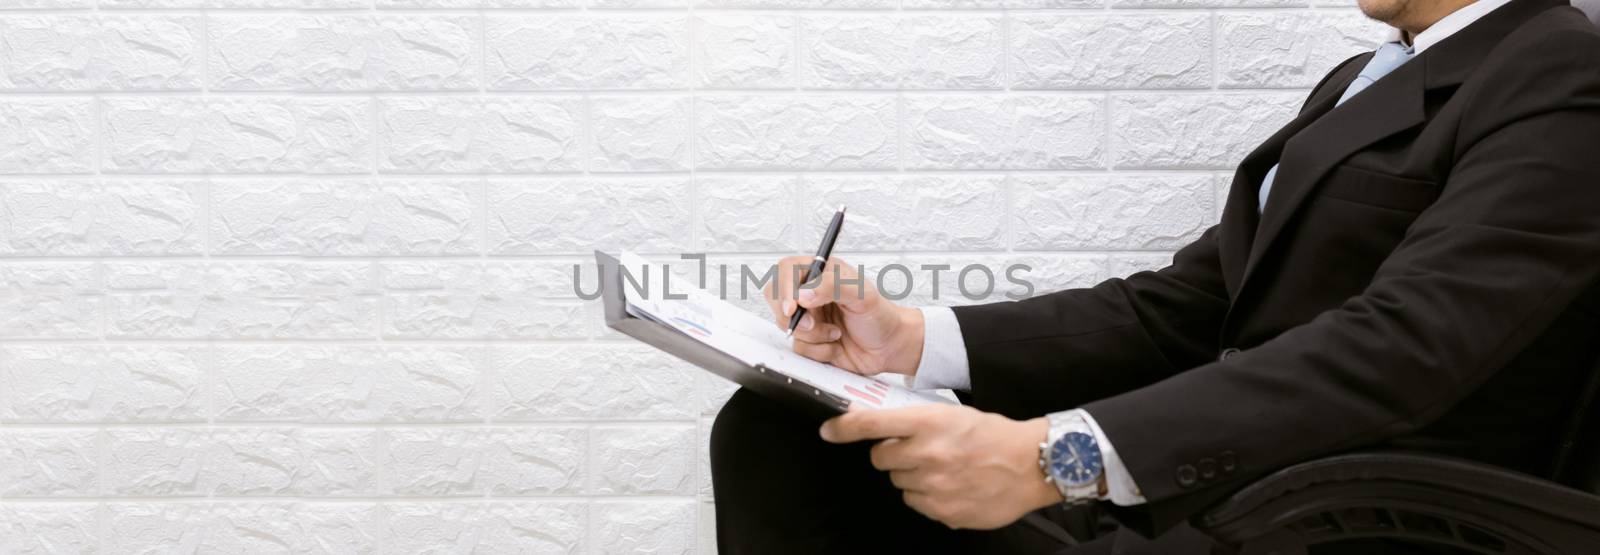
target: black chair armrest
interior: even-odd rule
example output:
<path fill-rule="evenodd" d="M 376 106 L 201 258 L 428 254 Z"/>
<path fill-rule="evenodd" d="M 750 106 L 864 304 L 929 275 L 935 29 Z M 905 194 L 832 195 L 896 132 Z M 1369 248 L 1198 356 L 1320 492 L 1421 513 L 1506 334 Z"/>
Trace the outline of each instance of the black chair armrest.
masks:
<path fill-rule="evenodd" d="M 1196 527 L 1242 553 L 1304 553 L 1307 546 L 1336 541 L 1380 539 L 1448 546 L 1480 553 L 1586 553 L 1600 546 L 1600 497 L 1516 472 L 1461 459 L 1416 453 L 1377 451 L 1339 455 L 1288 467 L 1250 484 L 1194 519 Z"/>

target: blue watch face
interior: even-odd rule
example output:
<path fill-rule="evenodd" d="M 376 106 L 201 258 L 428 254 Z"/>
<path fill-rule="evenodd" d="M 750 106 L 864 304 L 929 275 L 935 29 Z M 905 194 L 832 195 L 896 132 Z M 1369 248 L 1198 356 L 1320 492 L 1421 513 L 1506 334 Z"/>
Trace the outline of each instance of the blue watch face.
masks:
<path fill-rule="evenodd" d="M 1054 480 L 1061 484 L 1074 487 L 1090 484 L 1098 480 L 1103 470 L 1102 454 L 1094 438 L 1090 435 L 1077 432 L 1070 432 L 1061 436 L 1051 445 L 1050 460 L 1050 471 Z"/>

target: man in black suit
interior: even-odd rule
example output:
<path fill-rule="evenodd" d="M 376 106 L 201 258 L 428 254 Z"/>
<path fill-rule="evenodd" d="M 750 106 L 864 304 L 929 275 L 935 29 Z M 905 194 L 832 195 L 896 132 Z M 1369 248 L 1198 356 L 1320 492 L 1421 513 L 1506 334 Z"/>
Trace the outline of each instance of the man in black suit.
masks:
<path fill-rule="evenodd" d="M 712 434 L 712 461 L 721 553 L 956 552 L 1204 552 L 1208 542 L 1182 521 L 1255 476 L 1336 451 L 1383 444 L 1461 456 L 1538 474 L 1547 471 L 1575 391 L 1600 352 L 1600 31 L 1563 0 L 1359 0 L 1363 12 L 1399 30 L 1393 43 L 1339 64 L 1315 87 L 1299 115 L 1247 156 L 1237 170 L 1221 222 L 1177 253 L 1167 268 L 1016 302 L 924 311 L 894 306 L 866 285 L 829 278 L 854 272 L 836 259 L 817 287 L 774 303 L 780 326 L 798 303 L 812 312 L 796 336 L 795 351 L 854 371 L 911 374 L 918 385 L 961 388 L 966 406 L 852 412 L 821 425 L 741 390 L 724 408 Z M 1017 519 L 1064 518 L 1063 502 L 1102 506 L 1150 541 L 1123 531 L 1075 548 Z M 783 277 L 808 258 L 785 259 Z"/>

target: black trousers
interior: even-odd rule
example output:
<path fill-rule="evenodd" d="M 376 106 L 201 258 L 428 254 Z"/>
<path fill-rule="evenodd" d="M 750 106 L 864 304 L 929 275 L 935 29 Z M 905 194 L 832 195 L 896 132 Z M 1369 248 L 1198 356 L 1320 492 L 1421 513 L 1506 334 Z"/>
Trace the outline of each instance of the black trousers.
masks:
<path fill-rule="evenodd" d="M 1081 515 L 1055 508 L 1039 514 L 1076 533 L 1084 542 L 1075 546 L 1024 522 L 993 531 L 952 530 L 909 509 L 884 473 L 870 467 L 869 444 L 835 445 L 822 441 L 817 433 L 821 422 L 743 389 L 730 399 L 718 416 L 711 435 L 711 461 L 719 552 L 723 555 L 772 554 L 923 553 L 1089 554 L 1100 553 L 1206 553 L 1209 542 L 1191 529 L 1180 530 L 1159 548 L 1128 532 L 1110 533 L 1096 538 L 1092 520 L 1086 535 Z"/>

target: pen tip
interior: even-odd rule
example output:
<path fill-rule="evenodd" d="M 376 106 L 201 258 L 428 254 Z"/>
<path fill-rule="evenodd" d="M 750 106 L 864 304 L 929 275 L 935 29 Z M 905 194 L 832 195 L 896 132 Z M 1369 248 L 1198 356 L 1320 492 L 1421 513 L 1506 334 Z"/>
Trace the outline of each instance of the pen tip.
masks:
<path fill-rule="evenodd" d="M 842 205 L 838 208 L 838 212 L 842 214 L 846 212 L 846 207 Z"/>
<path fill-rule="evenodd" d="M 786 337 L 792 337 L 794 331 L 793 329 L 789 329 L 785 334 Z"/>

